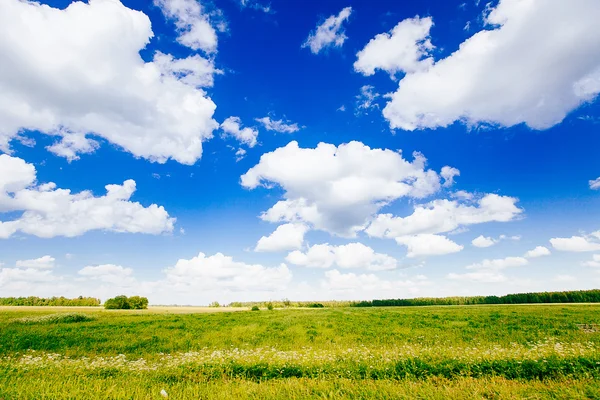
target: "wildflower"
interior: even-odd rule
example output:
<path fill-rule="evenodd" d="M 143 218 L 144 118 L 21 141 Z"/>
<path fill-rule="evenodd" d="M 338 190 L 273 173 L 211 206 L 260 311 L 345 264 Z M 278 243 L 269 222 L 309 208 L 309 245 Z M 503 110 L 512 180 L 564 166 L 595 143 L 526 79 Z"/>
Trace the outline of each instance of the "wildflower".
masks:
<path fill-rule="evenodd" d="M 163 398 L 168 398 L 168 394 L 167 393 L 163 388 L 160 393 Z"/>

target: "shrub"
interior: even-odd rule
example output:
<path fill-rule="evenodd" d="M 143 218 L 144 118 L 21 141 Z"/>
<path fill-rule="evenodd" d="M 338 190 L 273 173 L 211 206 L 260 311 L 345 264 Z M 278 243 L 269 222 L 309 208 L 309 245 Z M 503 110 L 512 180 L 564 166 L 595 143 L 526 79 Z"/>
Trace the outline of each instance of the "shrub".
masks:
<path fill-rule="evenodd" d="M 258 306 L 252 306 L 251 311 L 258 311 L 260 310 Z"/>
<path fill-rule="evenodd" d="M 274 306 L 272 302 L 268 302 L 267 305 L 267 309 L 271 311 L 274 309 Z"/>
<path fill-rule="evenodd" d="M 211 303 L 210 302 L 209 307 L 219 308 L 220 307 L 220 303 L 216 301 L 215 301 Z"/>
<path fill-rule="evenodd" d="M 307 306 L 307 307 L 312 308 L 324 308 L 324 305 L 320 303 L 312 303 Z"/>

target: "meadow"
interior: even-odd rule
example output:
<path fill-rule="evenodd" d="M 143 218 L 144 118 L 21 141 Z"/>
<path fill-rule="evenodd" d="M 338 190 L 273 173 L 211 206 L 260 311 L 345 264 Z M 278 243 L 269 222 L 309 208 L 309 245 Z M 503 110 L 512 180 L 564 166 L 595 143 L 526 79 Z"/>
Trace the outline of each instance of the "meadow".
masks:
<path fill-rule="evenodd" d="M 175 308 L 119 311 L 88 307 L 0 308 L 0 399 L 160 399 L 166 396 L 170 399 L 310 399 L 398 399 L 507 399 L 600 399 L 600 304 L 539 305 L 499 305 L 453 306 L 284 309 L 252 311 L 242 308 L 227 313 L 227 308 L 179 310 Z"/>

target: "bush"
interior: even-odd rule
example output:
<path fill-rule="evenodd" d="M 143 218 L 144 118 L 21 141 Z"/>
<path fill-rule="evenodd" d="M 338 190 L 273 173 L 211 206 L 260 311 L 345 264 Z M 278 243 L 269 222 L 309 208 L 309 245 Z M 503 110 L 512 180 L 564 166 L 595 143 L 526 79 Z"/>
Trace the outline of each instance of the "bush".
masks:
<path fill-rule="evenodd" d="M 209 307 L 219 308 L 220 307 L 220 303 L 216 301 L 215 301 L 211 303 L 210 302 Z"/>
<path fill-rule="evenodd" d="M 252 306 L 251 311 L 258 311 L 260 310 L 258 306 Z"/>
<path fill-rule="evenodd" d="M 271 311 L 274 309 L 274 306 L 272 302 L 268 302 L 267 305 L 267 309 Z"/>
<path fill-rule="evenodd" d="M 49 323 L 47 324 L 56 323 L 73 323 L 90 321 L 96 319 L 93 317 L 85 314 L 79 313 L 58 313 L 35 317 L 26 317 L 20 318 L 15 320 L 15 322 L 26 324 Z"/>
<path fill-rule="evenodd" d="M 307 306 L 309 308 L 324 308 L 324 305 L 320 303 L 312 303 Z"/>
<path fill-rule="evenodd" d="M 105 309 L 147 309 L 148 305 L 148 299 L 145 297 L 135 296 L 129 297 L 122 295 L 106 300 L 104 304 Z"/>

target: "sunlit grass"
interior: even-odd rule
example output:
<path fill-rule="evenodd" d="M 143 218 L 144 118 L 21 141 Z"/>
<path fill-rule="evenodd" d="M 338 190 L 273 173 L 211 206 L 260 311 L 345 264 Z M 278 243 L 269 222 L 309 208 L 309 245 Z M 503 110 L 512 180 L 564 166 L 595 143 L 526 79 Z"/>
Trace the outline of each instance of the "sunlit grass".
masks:
<path fill-rule="evenodd" d="M 600 378 L 600 333 L 580 328 L 598 322 L 600 305 L 492 306 L 359 309 L 349 308 L 198 314 L 113 313 L 86 310 L 80 322 L 66 322 L 46 323 L 22 323 L 57 318 L 55 310 L 0 312 L 0 399 L 71 398 L 162 398 L 160 391 L 165 390 L 170 398 L 417 398 L 536 398 L 600 398 L 600 391 L 595 379 Z M 31 387 L 43 388 L 36 394 Z"/>

